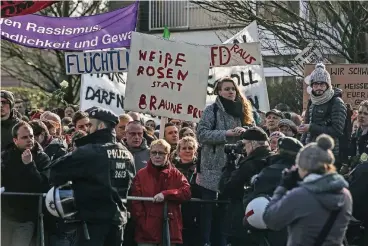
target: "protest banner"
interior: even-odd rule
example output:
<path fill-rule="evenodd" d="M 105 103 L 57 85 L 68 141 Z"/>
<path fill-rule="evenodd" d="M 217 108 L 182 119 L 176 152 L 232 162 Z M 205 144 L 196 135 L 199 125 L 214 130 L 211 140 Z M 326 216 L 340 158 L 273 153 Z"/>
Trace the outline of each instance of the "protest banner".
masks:
<path fill-rule="evenodd" d="M 317 44 L 312 42 L 311 44 L 310 42 L 306 48 L 302 50 L 302 52 L 297 55 L 292 62 L 292 64 L 298 68 L 301 73 L 305 72 L 304 71 L 304 65 L 307 64 L 315 64 L 319 62 L 325 62 L 325 63 L 329 62 L 327 59 L 323 58 L 323 55 L 318 48 Z"/>
<path fill-rule="evenodd" d="M 214 87 L 217 80 L 227 76 L 234 78 L 241 91 L 247 98 L 251 100 L 254 106 L 258 109 L 265 111 L 269 111 L 269 102 L 266 81 L 264 75 L 262 57 L 259 49 L 258 57 L 261 65 L 248 65 L 244 66 L 222 67 L 215 67 L 210 69 L 208 78 L 207 95 L 206 105 L 209 105 L 215 102 L 216 97 L 213 93 Z M 256 21 L 253 22 L 231 38 L 226 41 L 225 44 L 231 43 L 235 43 L 239 45 L 245 42 L 259 42 L 258 29 Z"/>
<path fill-rule="evenodd" d="M 124 105 L 125 93 L 127 77 L 127 72 L 124 73 L 95 74 L 83 74 L 80 92 L 80 109 L 84 111 L 89 108 L 94 106 L 98 106 L 112 111 L 117 115 L 125 114 Z M 157 116 L 153 116 L 145 114 L 142 114 L 142 119 L 143 117 L 145 123 L 148 120 L 154 120 L 157 126 L 158 124 L 159 126 L 160 120 Z"/>
<path fill-rule="evenodd" d="M 1 1 L 1 17 L 4 18 L 18 16 L 36 13 L 37 12 L 59 1 L 31 1 L 27 0 L 29 1 Z"/>
<path fill-rule="evenodd" d="M 135 3 L 124 8 L 114 11 L 102 14 L 75 18 L 71 17 L 62 17 L 58 18 L 38 15 L 30 15 L 18 16 L 7 19 L 0 18 L 1 38 L 25 46 L 33 48 L 61 50 L 78 51 L 114 48 L 129 47 L 131 39 L 131 32 L 135 30 L 137 17 L 138 0 Z"/>
<path fill-rule="evenodd" d="M 105 73 L 122 72 L 126 72 L 128 64 L 129 59 L 129 55 L 128 50 L 110 50 L 106 51 L 82 52 L 69 52 L 65 53 L 65 60 L 66 74 L 86 74 Z"/>
<path fill-rule="evenodd" d="M 165 40 L 156 36 L 133 32 L 130 53 L 126 94 L 125 108 L 128 110 L 152 114 L 158 116 L 198 122 L 206 103 L 206 93 L 207 79 L 210 60 L 210 50 L 204 46 L 198 46 Z"/>
<path fill-rule="evenodd" d="M 126 84 L 121 81 L 116 80 L 112 81 L 106 76 L 87 74 L 82 76 L 81 86 L 80 91 L 80 109 L 84 111 L 85 110 L 94 106 L 98 106 L 110 110 L 116 114 L 119 115 L 124 113 L 125 85 Z"/>
<path fill-rule="evenodd" d="M 368 64 L 326 64 L 326 70 L 330 73 L 332 85 L 337 88 L 342 89 L 342 98 L 345 103 L 349 103 L 354 108 L 358 108 L 359 104 L 364 100 L 368 100 Z M 303 110 L 305 110 L 310 96 L 307 92 L 307 86 L 304 82 L 303 99 Z M 315 68 L 315 65 L 311 64 L 305 64 L 305 75 L 307 79 Z"/>
<path fill-rule="evenodd" d="M 261 65 L 261 48 L 259 42 L 255 42 L 251 43 L 228 44 L 218 45 L 211 46 L 211 60 L 210 67 L 222 67 L 246 65 Z"/>

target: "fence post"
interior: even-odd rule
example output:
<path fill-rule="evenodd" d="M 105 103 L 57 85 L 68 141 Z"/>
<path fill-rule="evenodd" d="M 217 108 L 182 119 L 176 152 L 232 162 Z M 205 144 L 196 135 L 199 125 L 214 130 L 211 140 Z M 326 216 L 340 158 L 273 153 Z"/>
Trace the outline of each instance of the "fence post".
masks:
<path fill-rule="evenodd" d="M 163 215 L 163 223 L 162 240 L 162 246 L 170 246 L 170 231 L 169 226 L 168 209 L 168 202 L 166 201 L 164 202 Z"/>
<path fill-rule="evenodd" d="M 42 207 L 43 201 L 43 195 L 40 195 L 39 198 L 39 209 L 38 207 L 39 221 L 38 219 L 39 223 L 38 230 L 39 230 L 38 234 L 40 237 L 39 236 L 39 241 L 38 245 L 43 246 L 45 246 L 44 232 L 43 213 L 42 208 L 43 210 L 43 205 Z"/>

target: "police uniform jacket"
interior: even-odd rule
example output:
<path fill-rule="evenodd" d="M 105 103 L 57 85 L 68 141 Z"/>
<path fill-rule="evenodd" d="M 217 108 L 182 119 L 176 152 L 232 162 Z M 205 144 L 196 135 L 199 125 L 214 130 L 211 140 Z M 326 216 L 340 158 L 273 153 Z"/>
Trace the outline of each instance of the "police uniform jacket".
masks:
<path fill-rule="evenodd" d="M 121 143 L 117 143 L 115 136 L 110 129 L 102 129 L 80 139 L 76 144 L 79 148 L 65 156 L 60 158 L 53 163 L 50 175 L 50 180 L 53 185 L 60 185 L 72 180 L 76 206 L 78 210 L 78 214 L 77 218 L 92 223 L 111 223 L 115 222 L 125 224 L 127 220 L 127 214 L 126 209 L 120 200 L 125 198 L 135 175 L 134 159 L 130 152 Z"/>

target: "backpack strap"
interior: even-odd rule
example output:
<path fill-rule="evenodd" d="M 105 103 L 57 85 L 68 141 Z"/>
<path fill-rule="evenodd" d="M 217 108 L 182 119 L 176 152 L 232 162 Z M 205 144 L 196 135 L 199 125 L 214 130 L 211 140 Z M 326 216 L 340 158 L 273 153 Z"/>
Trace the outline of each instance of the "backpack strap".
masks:
<path fill-rule="evenodd" d="M 322 246 L 327 237 L 331 230 L 333 225 L 336 220 L 338 215 L 342 209 L 337 209 L 339 210 L 335 210 L 331 211 L 330 215 L 329 215 L 328 219 L 324 225 L 322 229 L 318 235 L 314 244 L 314 246 Z"/>

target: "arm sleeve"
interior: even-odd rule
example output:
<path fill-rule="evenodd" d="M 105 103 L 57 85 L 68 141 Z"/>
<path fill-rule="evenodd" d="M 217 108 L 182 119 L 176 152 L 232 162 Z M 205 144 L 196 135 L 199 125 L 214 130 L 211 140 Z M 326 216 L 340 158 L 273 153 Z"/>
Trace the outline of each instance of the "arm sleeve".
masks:
<path fill-rule="evenodd" d="M 50 182 L 55 185 L 60 185 L 65 183 L 70 180 L 77 179 L 83 176 L 86 176 L 86 172 L 91 168 L 89 167 L 85 167 L 85 163 L 89 163 L 88 160 L 90 153 L 86 153 L 86 151 L 83 151 L 82 148 L 79 148 L 74 151 L 54 161 L 51 165 L 52 167 L 50 171 Z"/>
<path fill-rule="evenodd" d="M 226 130 L 212 130 L 215 125 L 214 119 L 215 120 L 213 107 L 215 106 L 209 105 L 204 111 L 199 123 L 198 122 L 197 134 L 199 143 L 204 144 L 210 144 L 214 145 L 218 144 L 222 144 L 226 143 Z"/>
<path fill-rule="evenodd" d="M 40 188 L 44 191 L 46 191 L 49 186 L 48 179 L 48 171 L 42 171 L 46 166 L 50 164 L 50 158 L 44 153 L 42 152 L 38 154 L 37 155 L 36 159 L 31 162 L 31 163 L 27 164 L 26 168 L 30 174 L 29 179 L 30 183 L 35 184 L 38 188 L 36 189 Z"/>
<path fill-rule="evenodd" d="M 223 184 L 223 188 L 222 192 L 225 197 L 231 197 L 232 194 L 238 194 L 242 192 L 244 188 L 244 184 L 249 183 L 252 175 L 254 174 L 254 171 L 250 168 L 252 164 L 253 163 L 249 163 L 251 165 L 248 165 L 248 163 L 243 163 L 238 169 L 232 169 L 226 168 L 229 170 L 225 170 L 223 174 L 224 176 Z"/>
<path fill-rule="evenodd" d="M 136 219 L 140 217 L 145 215 L 145 213 L 144 202 L 142 201 L 132 200 L 132 204 L 131 202 L 132 208 L 132 215 L 134 219 Z M 143 196 L 139 174 L 137 175 L 136 175 L 133 181 L 132 190 L 131 189 L 132 196 L 143 197 Z"/>
<path fill-rule="evenodd" d="M 353 216 L 360 220 L 368 219 L 367 218 L 368 212 L 366 212 L 366 209 L 368 205 L 366 197 L 368 184 L 367 177 L 368 171 L 367 169 L 363 170 L 362 170 L 357 169 L 353 174 L 354 176 L 349 186 L 349 189 L 353 199 Z M 368 164 L 364 164 L 362 165 L 366 165 Z"/>
<path fill-rule="evenodd" d="M 279 186 L 275 191 L 272 198 L 265 211 L 263 215 L 264 221 L 269 229 L 278 231 L 284 228 L 289 225 L 294 221 L 301 217 L 307 216 L 308 214 L 300 209 L 301 202 L 303 199 L 303 194 L 300 194 L 300 189 L 296 188 L 292 190 L 286 194 L 287 190 L 283 187 Z"/>
<path fill-rule="evenodd" d="M 329 135 L 333 137 L 339 137 L 343 135 L 344 125 L 345 127 L 345 122 L 347 114 L 347 109 L 343 101 L 339 98 L 335 98 L 334 102 L 333 103 L 331 114 L 331 125 L 326 126 L 324 125 L 320 125 L 312 123 L 310 125 L 309 131 L 310 131 L 312 135 L 316 136 L 321 134 L 324 133 Z"/>
<path fill-rule="evenodd" d="M 191 198 L 191 193 L 190 186 L 185 176 L 176 169 L 174 169 L 177 182 L 177 187 L 179 188 L 162 191 L 162 193 L 164 196 L 166 200 L 184 201 L 192 199 Z"/>

